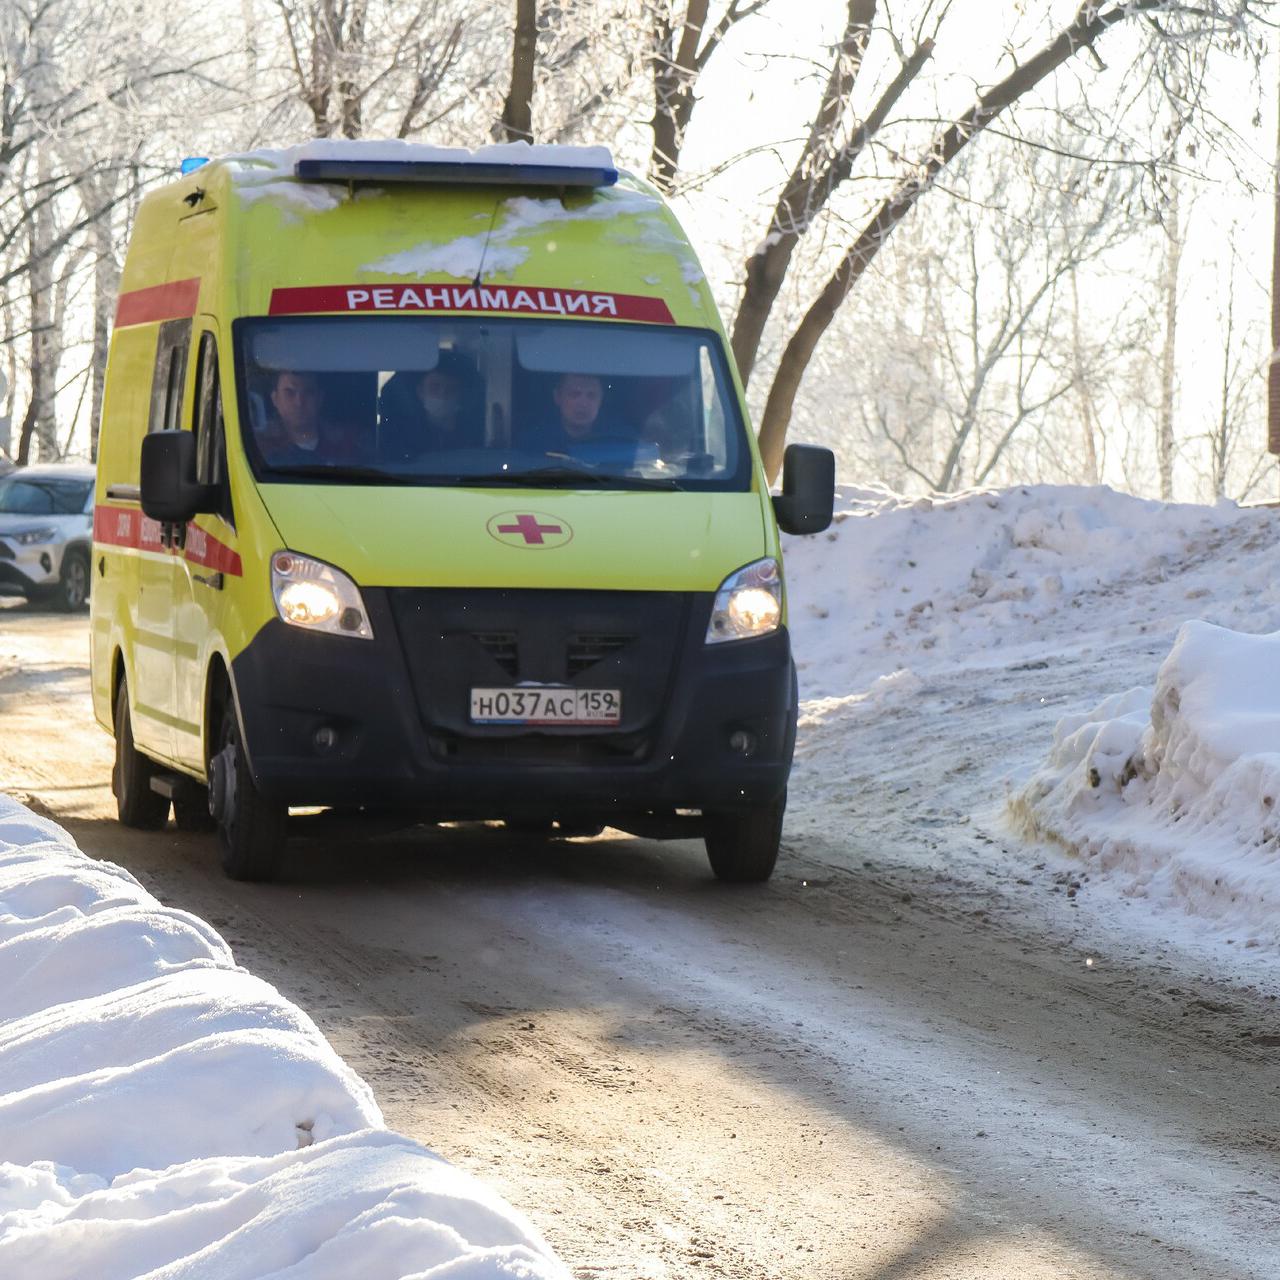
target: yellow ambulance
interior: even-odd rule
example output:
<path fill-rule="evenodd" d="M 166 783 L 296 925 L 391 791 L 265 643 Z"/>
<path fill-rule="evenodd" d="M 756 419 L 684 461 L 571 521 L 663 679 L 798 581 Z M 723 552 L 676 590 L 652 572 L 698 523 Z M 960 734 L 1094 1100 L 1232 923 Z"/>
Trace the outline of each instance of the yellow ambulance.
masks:
<path fill-rule="evenodd" d="M 653 187 L 616 170 L 605 148 L 490 147 L 471 152 L 398 144 L 318 142 L 202 163 L 142 201 L 127 254 L 109 356 L 94 504 L 91 679 L 97 720 L 115 736 L 114 790 L 123 824 L 215 828 L 228 875 L 251 880 L 279 875 L 289 808 L 317 807 L 420 821 L 502 820 L 518 830 L 570 836 L 610 826 L 655 838 L 703 836 L 714 874 L 731 882 L 767 879 L 776 861 L 796 724 L 797 690 L 787 631 L 778 531 L 819 532 L 831 519 L 834 463 L 828 450 L 791 446 L 781 496 L 770 498 L 714 300 L 684 233 Z"/>

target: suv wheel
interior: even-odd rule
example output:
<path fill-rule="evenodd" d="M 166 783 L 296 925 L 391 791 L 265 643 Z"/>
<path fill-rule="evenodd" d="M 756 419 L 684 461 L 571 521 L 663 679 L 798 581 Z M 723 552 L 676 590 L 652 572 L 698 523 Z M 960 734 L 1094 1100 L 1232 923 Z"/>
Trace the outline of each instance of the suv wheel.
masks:
<path fill-rule="evenodd" d="M 57 607 L 65 611 L 74 612 L 84 609 L 88 603 L 91 582 L 89 559 L 84 550 L 74 549 L 64 555 L 60 578 L 55 597 Z"/>

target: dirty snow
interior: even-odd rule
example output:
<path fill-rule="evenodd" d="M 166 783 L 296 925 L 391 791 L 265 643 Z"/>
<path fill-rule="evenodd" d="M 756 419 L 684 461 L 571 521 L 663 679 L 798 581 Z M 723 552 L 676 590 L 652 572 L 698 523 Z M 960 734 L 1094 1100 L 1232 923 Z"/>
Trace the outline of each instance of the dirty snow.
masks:
<path fill-rule="evenodd" d="M 791 615 L 802 686 L 801 733 L 788 829 L 799 839 L 840 822 L 872 845 L 932 861 L 943 876 L 953 869 L 1027 887 L 1022 908 L 1052 914 L 1069 905 L 1076 932 L 1114 943 L 1187 949 L 1221 970 L 1280 948 L 1280 818 L 1280 635 L 1280 584 L 1273 569 L 1280 513 L 1272 509 L 1158 503 L 1096 487 L 1034 486 L 937 498 L 906 498 L 880 490 L 841 487 L 836 525 L 824 536 L 785 540 Z"/>
<path fill-rule="evenodd" d="M 1131 689 L 1058 723 L 1049 762 L 1011 801 L 1011 811 L 1031 835 L 1055 839 L 1078 853 L 1089 869 L 1156 904 L 1216 920 L 1243 938 L 1244 946 L 1276 945 L 1280 938 L 1276 909 L 1280 897 L 1280 634 L 1249 635 L 1194 621 L 1183 626 L 1153 688 Z"/>
<path fill-rule="evenodd" d="M 61 829 L 0 795 L 0 1275 L 54 1278 L 176 1277 L 304 1279 L 345 1275 L 493 1280 L 566 1276 L 532 1228 L 483 1186 L 419 1145 L 386 1130 L 371 1091 L 332 1050 L 309 1018 L 265 983 L 238 969 L 220 935 L 194 916 L 161 905 L 121 868 L 87 859 Z"/>

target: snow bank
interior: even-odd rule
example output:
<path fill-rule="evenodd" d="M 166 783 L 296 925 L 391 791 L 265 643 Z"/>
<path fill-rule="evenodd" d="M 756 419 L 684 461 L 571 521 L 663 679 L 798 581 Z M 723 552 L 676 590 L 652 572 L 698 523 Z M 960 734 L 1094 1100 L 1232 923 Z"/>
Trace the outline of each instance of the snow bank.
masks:
<path fill-rule="evenodd" d="M 1155 690 L 1137 689 L 1109 698 L 1089 713 L 1066 717 L 1057 725 L 1050 759 L 1009 802 L 1014 818 L 1030 836 L 1052 838 L 1082 855 L 1094 873 L 1118 882 L 1123 891 L 1253 932 L 1248 944 L 1280 946 L 1280 674 L 1280 633 L 1250 636 L 1198 621 L 1185 623 L 1158 674 Z"/>
<path fill-rule="evenodd" d="M 1081 608 L 1081 597 L 1128 591 L 1145 579 L 1160 579 L 1168 566 L 1210 554 L 1214 540 L 1251 515 L 1230 504 L 1213 507 L 1168 504 L 1134 498 L 1103 487 L 1034 486 L 911 499 L 882 490 L 840 487 L 835 525 L 824 536 L 785 540 L 791 625 L 802 658 L 801 679 L 805 694 L 843 696 L 868 690 L 875 681 L 905 667 L 924 678 L 927 672 L 983 663 L 1008 665 L 1017 649 L 1041 646 L 1047 621 L 1060 642 L 1097 623 L 1098 607 Z"/>
<path fill-rule="evenodd" d="M 202 920 L 161 905 L 124 870 L 83 856 L 62 829 L 0 795 L 0 1276 L 229 1280 L 337 1277 L 561 1280 L 566 1274 L 530 1226 L 479 1183 L 415 1143 L 386 1131 L 370 1090 L 332 1050 L 311 1020 L 269 986 L 236 967 L 225 942 Z"/>

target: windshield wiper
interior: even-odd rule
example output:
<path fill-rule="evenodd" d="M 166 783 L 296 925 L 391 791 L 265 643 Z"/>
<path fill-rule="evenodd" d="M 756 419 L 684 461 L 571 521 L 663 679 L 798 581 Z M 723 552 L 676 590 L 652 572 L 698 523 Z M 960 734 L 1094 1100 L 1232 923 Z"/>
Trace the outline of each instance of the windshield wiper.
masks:
<path fill-rule="evenodd" d="M 597 472 L 586 467 L 560 466 L 481 474 L 398 473 L 373 467 L 294 464 L 266 468 L 265 481 L 278 477 L 340 481 L 366 480 L 392 485 L 539 487 L 543 483 L 567 482 L 587 487 L 606 487 L 624 489 L 649 489 L 663 491 L 679 491 L 684 488 L 673 479 L 654 477 L 636 477 Z"/>
<path fill-rule="evenodd" d="M 273 466 L 266 464 L 267 479 L 276 476 L 299 478 L 317 478 L 341 480 L 373 480 L 381 483 L 400 484 L 416 484 L 430 481 L 432 477 L 392 472 L 374 467 L 352 466 L 334 466 L 322 464 L 313 464 Z"/>
<path fill-rule="evenodd" d="M 460 475 L 454 478 L 459 483 L 481 486 L 538 487 L 539 482 L 554 482 L 561 481 L 601 487 L 680 491 L 684 488 L 674 479 L 662 477 L 641 477 L 603 473 L 585 468 L 557 466 L 475 475 Z"/>

